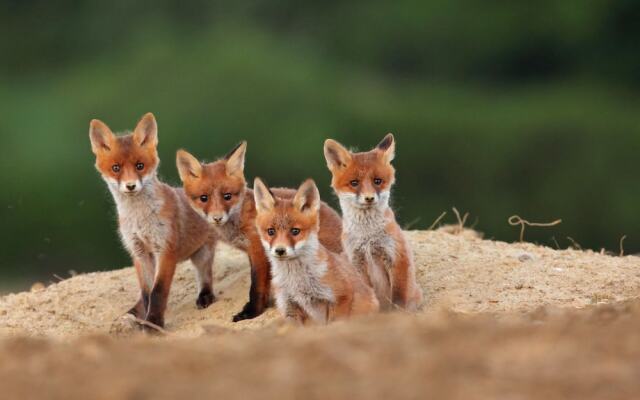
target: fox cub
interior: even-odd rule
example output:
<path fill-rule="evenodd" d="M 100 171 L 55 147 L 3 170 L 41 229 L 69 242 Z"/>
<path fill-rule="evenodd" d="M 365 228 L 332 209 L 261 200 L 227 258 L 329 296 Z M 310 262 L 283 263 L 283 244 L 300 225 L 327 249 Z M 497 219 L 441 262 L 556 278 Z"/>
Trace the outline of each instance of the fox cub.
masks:
<path fill-rule="evenodd" d="M 344 318 L 354 315 L 376 312 L 379 306 L 374 292 L 364 281 L 360 274 L 349 263 L 345 255 L 330 252 L 319 240 L 320 196 L 315 183 L 311 180 L 304 181 L 292 199 L 277 198 L 258 177 L 254 184 L 254 193 L 257 212 L 256 224 L 263 246 L 271 261 L 276 302 L 278 308 L 285 318 L 304 324 L 311 321 L 318 323 L 326 323 L 339 318 Z"/>
<path fill-rule="evenodd" d="M 408 310 L 416 310 L 422 302 L 422 291 L 416 281 L 412 251 L 389 205 L 391 189 L 395 179 L 395 170 L 391 163 L 394 157 L 395 143 L 393 134 L 387 134 L 377 147 L 368 152 L 352 153 L 337 142 L 331 139 L 325 140 L 324 153 L 328 167 L 332 174 L 332 186 L 338 196 L 343 216 L 343 244 L 351 262 L 367 277 L 369 283 L 374 289 L 383 309 L 389 309 L 394 304 Z"/>
<path fill-rule="evenodd" d="M 133 259 L 141 291 L 141 297 L 128 313 L 159 326 L 164 326 L 164 315 L 176 264 L 190 258 L 196 268 L 199 285 L 199 293 L 196 303 L 198 308 L 208 307 L 214 300 L 212 285 L 212 268 L 216 238 L 215 233 L 209 226 L 189 205 L 186 197 L 181 189 L 173 188 L 159 181 L 157 175 L 159 160 L 157 152 L 158 137 L 155 117 L 149 112 L 139 121 L 133 133 L 116 136 L 105 123 L 95 119 L 90 122 L 90 138 L 93 152 L 96 157 L 96 167 L 101 174 L 113 196 L 118 211 L 120 235 L 123 243 Z"/>
<path fill-rule="evenodd" d="M 192 207 L 216 229 L 219 239 L 228 243 L 237 248 L 247 252 L 251 267 L 251 282 L 249 300 L 238 314 L 233 317 L 234 321 L 253 318 L 261 314 L 267 306 L 270 298 L 270 264 L 262 246 L 256 227 L 256 209 L 253 191 L 247 188 L 244 173 L 246 142 L 242 142 L 221 160 L 202 165 L 194 156 L 183 150 L 177 152 L 177 165 L 185 192 Z M 326 204 L 320 204 L 320 226 L 317 239 L 330 251 L 341 252 L 342 248 L 340 238 L 341 220 L 338 214 Z M 296 194 L 294 189 L 273 189 L 274 196 L 284 199 L 291 199 Z"/>

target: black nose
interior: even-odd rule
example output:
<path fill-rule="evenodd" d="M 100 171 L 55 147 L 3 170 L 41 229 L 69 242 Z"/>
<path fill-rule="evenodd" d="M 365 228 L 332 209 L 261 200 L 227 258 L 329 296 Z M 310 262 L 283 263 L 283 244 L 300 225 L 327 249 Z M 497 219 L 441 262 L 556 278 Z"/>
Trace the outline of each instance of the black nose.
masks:
<path fill-rule="evenodd" d="M 126 186 L 127 190 L 132 191 L 136 188 L 136 184 L 126 184 Z"/>
<path fill-rule="evenodd" d="M 283 256 L 286 252 L 287 251 L 283 248 L 276 248 L 275 251 L 278 256 Z"/>
<path fill-rule="evenodd" d="M 372 203 L 375 199 L 374 197 L 365 197 L 365 201 L 368 203 Z"/>
<path fill-rule="evenodd" d="M 213 216 L 213 220 L 216 222 L 221 222 L 223 218 L 224 217 L 219 216 L 215 216 L 214 218 Z"/>

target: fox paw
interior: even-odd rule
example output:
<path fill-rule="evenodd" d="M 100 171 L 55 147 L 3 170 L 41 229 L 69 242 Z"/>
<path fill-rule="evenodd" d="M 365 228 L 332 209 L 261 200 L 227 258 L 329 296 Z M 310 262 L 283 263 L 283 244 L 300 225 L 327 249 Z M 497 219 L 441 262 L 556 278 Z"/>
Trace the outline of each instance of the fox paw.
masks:
<path fill-rule="evenodd" d="M 248 319 L 252 319 L 260 315 L 264 312 L 264 309 L 258 311 L 251 302 L 245 304 L 242 310 L 233 317 L 233 322 L 237 322 Z"/>
<path fill-rule="evenodd" d="M 204 309 L 208 307 L 212 304 L 213 304 L 216 299 L 215 296 L 211 290 L 211 289 L 206 288 L 201 290 L 196 301 L 196 305 L 198 309 Z"/>

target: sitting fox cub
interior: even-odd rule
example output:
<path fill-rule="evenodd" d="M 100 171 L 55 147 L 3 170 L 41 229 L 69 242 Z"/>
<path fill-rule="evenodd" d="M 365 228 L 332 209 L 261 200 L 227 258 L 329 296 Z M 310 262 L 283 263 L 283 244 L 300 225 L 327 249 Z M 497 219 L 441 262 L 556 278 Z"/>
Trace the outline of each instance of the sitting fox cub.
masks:
<path fill-rule="evenodd" d="M 395 145 L 393 134 L 389 134 L 370 152 L 352 153 L 334 140 L 328 139 L 324 146 L 324 152 L 328 167 L 332 174 L 332 186 L 339 198 L 343 216 L 343 245 L 352 263 L 363 272 L 374 289 L 382 308 L 388 309 L 393 304 L 409 310 L 415 310 L 420 306 L 422 299 L 422 291 L 416 282 L 415 271 L 411 249 L 389 205 L 390 191 L 395 179 L 395 171 L 391 163 L 394 157 Z"/>
<path fill-rule="evenodd" d="M 128 311 L 135 316 L 162 327 L 170 288 L 177 263 L 190 258 L 195 266 L 199 283 L 199 293 L 196 303 L 199 309 L 207 307 L 215 300 L 212 288 L 212 267 L 216 240 L 215 233 L 208 225 L 190 206 L 182 190 L 173 188 L 159 181 L 157 175 L 159 160 L 157 152 L 157 124 L 153 115 L 149 112 L 139 122 L 133 133 L 120 136 L 114 135 L 107 125 L 95 119 L 90 122 L 90 138 L 93 152 L 96 157 L 96 167 L 101 174 L 113 196 L 117 207 L 120 233 L 124 245 L 133 259 L 141 290 L 141 299 Z"/>
<path fill-rule="evenodd" d="M 212 163 L 202 164 L 194 157 L 183 149 L 177 152 L 177 165 L 182 182 L 191 206 L 217 230 L 219 240 L 226 242 L 239 249 L 247 252 L 251 267 L 251 282 L 249 300 L 241 311 L 232 318 L 236 321 L 253 318 L 261 314 L 268 305 L 271 279 L 269 261 L 262 246 L 255 224 L 256 214 L 253 191 L 247 188 L 244 173 L 246 142 L 242 142 L 225 157 Z M 320 226 L 318 235 L 319 241 L 331 251 L 342 252 L 340 236 L 341 228 L 341 220 L 338 214 L 326 204 L 320 203 Z M 291 198 L 296 194 L 294 189 L 272 189 L 277 198 Z"/>
<path fill-rule="evenodd" d="M 320 196 L 315 183 L 311 180 L 304 181 L 292 199 L 277 199 L 258 177 L 254 184 L 254 194 L 257 211 L 256 224 L 265 250 L 271 261 L 276 302 L 278 308 L 285 318 L 304 324 L 310 320 L 319 323 L 326 323 L 339 318 L 345 318 L 353 315 L 370 313 L 378 311 L 378 302 L 373 291 L 365 282 L 356 269 L 351 266 L 345 256 L 330 252 L 318 240 L 320 205 Z"/>

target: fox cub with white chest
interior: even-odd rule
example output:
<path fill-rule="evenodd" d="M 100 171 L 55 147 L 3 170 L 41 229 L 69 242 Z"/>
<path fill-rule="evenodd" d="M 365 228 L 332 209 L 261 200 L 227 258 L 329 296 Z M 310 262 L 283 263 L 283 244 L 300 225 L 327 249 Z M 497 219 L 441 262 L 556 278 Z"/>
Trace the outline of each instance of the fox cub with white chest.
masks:
<path fill-rule="evenodd" d="M 189 259 L 195 264 L 199 286 L 199 292 L 196 304 L 198 308 L 208 307 L 215 300 L 212 288 L 212 269 L 216 239 L 215 231 L 191 208 L 186 197 L 181 189 L 173 188 L 159 181 L 157 174 L 159 162 L 157 151 L 158 138 L 156 118 L 149 112 L 140 121 L 132 133 L 116 136 L 107 125 L 96 119 L 91 121 L 89 134 L 93 153 L 96 157 L 96 167 L 101 174 L 114 198 L 118 212 L 120 236 L 134 263 L 141 291 L 140 300 L 127 312 L 163 328 L 165 311 L 172 281 L 177 263 Z"/>
<path fill-rule="evenodd" d="M 248 301 L 240 312 L 233 317 L 233 322 L 253 318 L 263 313 L 268 304 L 271 290 L 271 266 L 262 246 L 256 227 L 256 208 L 253 191 L 247 188 L 244 173 L 246 142 L 242 142 L 221 159 L 211 163 L 202 163 L 186 151 L 180 149 L 177 154 L 177 167 L 191 206 L 216 229 L 219 239 L 247 253 L 251 268 L 251 283 Z M 338 214 L 325 203 L 320 203 L 319 241 L 331 251 L 340 253 L 342 250 L 340 235 L 342 223 Z M 295 189 L 277 188 L 272 191 L 277 198 L 290 199 L 295 195 Z"/>
<path fill-rule="evenodd" d="M 391 188 L 395 180 L 395 170 L 391 163 L 395 153 L 395 142 L 392 134 L 387 134 L 383 140 L 370 152 L 352 153 L 336 141 L 329 139 L 325 141 L 324 152 L 328 167 L 332 174 L 332 186 L 338 197 L 342 211 L 343 223 L 343 245 L 350 260 L 366 277 L 369 283 L 374 289 L 383 309 L 388 309 L 395 305 L 408 310 L 416 310 L 422 302 L 422 291 L 416 281 L 413 255 L 409 244 L 395 218 L 394 213 L 389 205 Z"/>
<path fill-rule="evenodd" d="M 271 262 L 276 305 L 285 318 L 304 324 L 308 322 L 324 323 L 354 315 L 372 313 L 378 310 L 378 302 L 372 288 L 368 286 L 357 270 L 353 268 L 344 254 L 332 253 L 323 246 L 318 238 L 321 201 L 317 187 L 312 180 L 304 181 L 292 199 L 276 198 L 258 177 L 254 184 L 254 193 L 257 212 L 256 225 L 265 251 Z"/>

